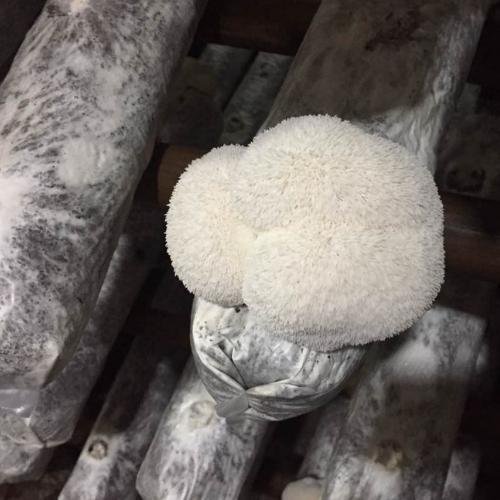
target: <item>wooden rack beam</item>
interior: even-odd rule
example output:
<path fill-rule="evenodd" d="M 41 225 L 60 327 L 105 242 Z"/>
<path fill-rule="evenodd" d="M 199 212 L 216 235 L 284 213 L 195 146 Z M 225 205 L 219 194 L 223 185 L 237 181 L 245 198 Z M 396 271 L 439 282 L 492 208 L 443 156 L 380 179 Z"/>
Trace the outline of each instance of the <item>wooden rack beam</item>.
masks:
<path fill-rule="evenodd" d="M 295 54 L 310 23 L 319 5 L 319 0 L 210 0 L 208 4 L 203 17 L 198 28 L 197 39 L 199 41 L 229 45 L 276 53 L 291 55 Z"/>
<path fill-rule="evenodd" d="M 500 202 L 485 200 L 454 194 L 441 192 L 445 213 L 445 238 L 446 264 L 448 268 L 475 278 L 488 281 L 500 282 Z"/>

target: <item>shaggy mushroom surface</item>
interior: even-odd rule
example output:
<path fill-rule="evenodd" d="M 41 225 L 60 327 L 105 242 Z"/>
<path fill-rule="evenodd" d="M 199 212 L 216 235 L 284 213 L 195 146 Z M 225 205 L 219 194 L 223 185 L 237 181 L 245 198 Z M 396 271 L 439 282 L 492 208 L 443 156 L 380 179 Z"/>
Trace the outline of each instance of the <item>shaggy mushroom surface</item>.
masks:
<path fill-rule="evenodd" d="M 419 159 L 403 147 L 386 139 L 368 133 L 346 121 L 331 116 L 305 116 L 289 119 L 259 134 L 249 146 L 225 146 L 215 149 L 192 163 L 181 177 L 173 193 L 167 215 L 167 247 L 175 272 L 191 292 L 205 300 L 226 307 L 245 304 L 255 323 L 271 335 L 317 351 L 328 351 L 385 339 L 408 328 L 434 301 L 443 280 L 444 266 L 442 205 L 432 175 Z"/>

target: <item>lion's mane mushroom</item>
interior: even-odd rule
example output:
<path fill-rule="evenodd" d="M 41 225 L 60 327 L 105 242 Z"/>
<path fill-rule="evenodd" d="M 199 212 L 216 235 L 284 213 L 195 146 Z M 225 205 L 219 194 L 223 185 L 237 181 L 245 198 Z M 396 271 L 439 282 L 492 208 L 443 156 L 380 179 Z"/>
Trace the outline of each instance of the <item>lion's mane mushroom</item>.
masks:
<path fill-rule="evenodd" d="M 248 147 L 226 146 L 214 150 L 192 164 L 181 177 L 172 196 L 167 216 L 167 246 L 175 272 L 191 292 L 208 301 L 224 306 L 246 304 L 256 324 L 271 335 L 317 351 L 328 351 L 385 339 L 408 328 L 432 303 L 442 283 L 444 263 L 442 206 L 431 174 L 417 158 L 404 148 L 388 140 L 368 133 L 348 122 L 330 116 L 305 116 L 289 119 L 258 135 Z"/>
<path fill-rule="evenodd" d="M 167 219 L 167 245 L 175 272 L 196 297 L 190 330 L 194 359 L 206 388 L 216 400 L 219 415 L 228 417 L 243 414 L 259 419 L 280 420 L 307 412 L 331 399 L 362 360 L 364 350 L 359 345 L 389 337 L 409 327 L 434 300 L 443 278 L 443 227 L 442 206 L 430 172 L 411 154 L 398 144 L 369 134 L 342 119 L 326 116 L 308 116 L 289 119 L 257 136 L 249 146 L 223 146 L 193 162 L 179 180 L 171 199 Z"/>

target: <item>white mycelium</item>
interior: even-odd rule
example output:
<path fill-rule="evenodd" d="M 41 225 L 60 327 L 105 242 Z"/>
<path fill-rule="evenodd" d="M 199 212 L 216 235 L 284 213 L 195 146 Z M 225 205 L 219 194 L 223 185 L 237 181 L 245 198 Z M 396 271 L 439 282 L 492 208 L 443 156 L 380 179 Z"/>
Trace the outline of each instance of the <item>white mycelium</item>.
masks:
<path fill-rule="evenodd" d="M 194 304 L 191 326 L 191 341 L 195 363 L 205 387 L 217 402 L 217 413 L 221 416 L 232 418 L 243 414 L 252 418 L 267 420 L 282 420 L 308 412 L 332 399 L 341 389 L 347 379 L 359 365 L 365 349 L 355 347 L 340 349 L 333 352 L 319 352 L 273 336 L 269 336 L 267 331 L 260 328 L 248 307 L 223 308 L 197 298 Z"/>
<path fill-rule="evenodd" d="M 235 146 L 219 148 L 193 163 L 182 176 L 173 194 L 167 216 L 167 246 L 175 271 L 188 288 L 199 297 L 225 306 L 245 304 L 260 327 L 281 338 L 320 351 L 330 351 L 346 345 L 356 345 L 384 339 L 409 327 L 432 303 L 443 280 L 443 227 L 442 206 L 431 173 L 406 149 L 386 139 L 369 134 L 345 121 L 330 116 L 305 116 L 286 120 L 261 134 L 246 148 Z"/>
<path fill-rule="evenodd" d="M 91 0 L 50 0 L 27 35 L 0 87 L 0 389 L 37 389 L 56 377 L 71 356 L 95 305 L 108 265 L 128 212 L 135 189 L 150 156 L 168 86 L 204 6 L 204 0 L 183 1 L 173 0 L 116 0 L 99 2 Z"/>

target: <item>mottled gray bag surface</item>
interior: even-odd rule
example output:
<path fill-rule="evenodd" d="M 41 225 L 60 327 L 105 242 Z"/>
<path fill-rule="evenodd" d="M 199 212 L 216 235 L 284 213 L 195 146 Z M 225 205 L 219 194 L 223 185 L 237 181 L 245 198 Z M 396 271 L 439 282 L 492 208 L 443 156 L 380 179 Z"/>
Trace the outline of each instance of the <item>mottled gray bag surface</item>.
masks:
<path fill-rule="evenodd" d="M 278 420 L 289 418 L 308 412 L 325 403 L 337 394 L 345 381 L 359 365 L 365 351 L 363 347 L 344 348 L 330 352 L 319 352 L 275 337 L 257 327 L 251 313 L 247 307 L 224 307 L 196 298 L 193 305 L 191 328 L 191 340 L 194 359 L 200 376 L 208 391 L 217 402 L 217 413 L 224 417 L 233 417 L 241 414 L 259 419 Z"/>

